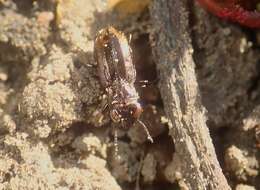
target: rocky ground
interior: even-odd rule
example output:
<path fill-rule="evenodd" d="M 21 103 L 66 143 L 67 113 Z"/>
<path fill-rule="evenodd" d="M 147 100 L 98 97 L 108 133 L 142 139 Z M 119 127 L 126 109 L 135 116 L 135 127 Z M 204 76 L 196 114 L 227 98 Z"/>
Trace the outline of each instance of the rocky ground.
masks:
<path fill-rule="evenodd" d="M 177 164 L 174 160 L 174 144 L 168 134 L 168 122 L 163 110 L 163 105 L 157 85 L 158 77 L 151 52 L 151 36 L 153 29 L 149 14 L 149 7 L 145 7 L 133 14 L 127 15 L 108 9 L 104 0 L 68 0 L 60 1 L 48 0 L 44 1 L 22 0 L 0 0 L 0 170 L 0 189 L 112 189 L 177 189 L 176 179 L 173 174 Z M 208 123 L 221 166 L 231 186 L 238 190 L 260 189 L 259 162 L 260 132 L 260 110 L 259 59 L 260 32 L 248 29 L 214 18 L 195 4 L 191 8 L 191 33 L 193 38 L 194 56 L 203 103 L 207 110 Z M 147 141 L 146 135 L 142 128 L 136 124 L 128 130 L 119 129 L 118 156 L 114 153 L 113 129 L 108 115 L 102 111 L 107 99 L 99 83 L 96 65 L 93 56 L 93 40 L 97 31 L 109 24 L 125 32 L 127 36 L 132 36 L 131 41 L 133 56 L 137 71 L 137 81 L 144 80 L 152 81 L 145 89 L 136 84 L 145 110 L 141 119 L 148 127 L 155 142 L 152 144 Z"/>

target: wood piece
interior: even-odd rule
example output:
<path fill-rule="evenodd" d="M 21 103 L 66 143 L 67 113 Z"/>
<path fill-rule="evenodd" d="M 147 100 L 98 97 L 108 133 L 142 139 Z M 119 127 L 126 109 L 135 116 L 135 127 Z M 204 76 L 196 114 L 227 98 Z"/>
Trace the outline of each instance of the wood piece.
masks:
<path fill-rule="evenodd" d="M 165 110 L 168 117 L 173 125 L 170 128 L 170 134 L 175 142 L 176 153 L 180 160 L 179 171 L 176 171 L 176 176 L 179 172 L 183 189 L 228 190 L 230 188 L 218 162 L 206 123 L 205 108 L 202 106 L 195 71 L 195 67 L 192 55 L 193 51 L 189 31 L 189 25 L 188 0 L 155 0 L 151 8 L 151 17 L 155 30 L 153 34 L 153 54 L 156 62 L 160 80 L 159 86 L 163 101 Z"/>

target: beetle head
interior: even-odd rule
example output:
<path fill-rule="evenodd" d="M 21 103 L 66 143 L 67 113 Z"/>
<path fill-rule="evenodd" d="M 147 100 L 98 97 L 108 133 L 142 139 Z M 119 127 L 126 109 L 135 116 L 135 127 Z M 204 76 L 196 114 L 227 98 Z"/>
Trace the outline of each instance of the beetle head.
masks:
<path fill-rule="evenodd" d="M 141 113 L 142 115 L 143 110 L 140 104 L 136 101 L 137 102 L 132 102 L 127 104 L 123 104 L 117 103 L 113 104 L 112 108 L 110 112 L 110 116 L 113 122 L 118 123 L 122 123 L 123 126 L 130 127 L 138 118 L 139 120 Z"/>

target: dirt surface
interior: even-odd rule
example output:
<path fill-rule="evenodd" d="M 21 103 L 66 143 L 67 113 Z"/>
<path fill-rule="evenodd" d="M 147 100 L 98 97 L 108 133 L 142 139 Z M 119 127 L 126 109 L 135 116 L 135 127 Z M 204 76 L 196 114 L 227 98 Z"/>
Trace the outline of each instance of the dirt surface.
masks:
<path fill-rule="evenodd" d="M 0 170 L 0 189 L 114 189 L 178 189 L 177 180 L 174 173 L 180 161 L 174 155 L 174 144 L 168 134 L 168 122 L 163 110 L 163 105 L 157 85 L 158 78 L 151 52 L 149 35 L 154 29 L 149 17 L 149 8 L 129 16 L 121 16 L 107 7 L 106 0 L 66 0 L 62 1 L 0 0 Z M 259 32 L 228 23 L 208 14 L 195 3 L 191 8 L 191 32 L 198 79 L 202 96 L 202 101 L 208 112 L 208 123 L 222 169 L 233 189 L 240 190 L 260 189 L 259 163 L 260 131 L 260 96 L 259 73 L 260 47 Z M 113 130 L 108 114 L 102 111 L 107 98 L 102 90 L 98 78 L 96 64 L 93 58 L 93 40 L 97 31 L 109 24 L 125 32 L 127 36 L 132 35 L 131 44 L 133 51 L 133 56 L 137 71 L 137 81 L 144 80 L 152 81 L 145 89 L 136 84 L 144 109 L 141 119 L 147 126 L 154 140 L 153 144 L 149 143 L 143 130 L 137 123 L 127 131 L 119 128 L 118 155 L 114 152 Z"/>

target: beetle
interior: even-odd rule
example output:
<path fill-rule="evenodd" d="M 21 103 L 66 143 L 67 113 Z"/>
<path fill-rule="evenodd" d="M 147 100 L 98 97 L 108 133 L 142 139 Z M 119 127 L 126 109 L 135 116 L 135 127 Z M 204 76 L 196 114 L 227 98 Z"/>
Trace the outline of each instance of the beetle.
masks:
<path fill-rule="evenodd" d="M 146 126 L 139 119 L 143 111 L 141 104 L 139 102 L 139 96 L 134 85 L 136 78 L 136 70 L 132 60 L 132 51 L 130 47 L 127 39 L 125 35 L 121 32 L 110 26 L 106 28 L 102 29 L 97 33 L 94 43 L 94 58 L 97 63 L 98 77 L 99 75 L 100 82 L 108 97 L 108 101 L 107 106 L 109 110 L 109 114 L 111 119 L 114 123 L 119 124 L 125 128 L 131 127 L 136 121 L 141 125 L 142 125 L 147 135 L 149 141 L 154 142 Z M 117 137 L 115 134 L 115 139 L 117 142 Z"/>

